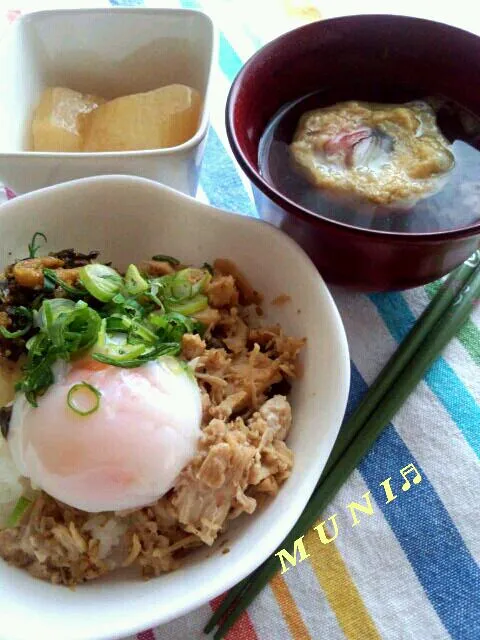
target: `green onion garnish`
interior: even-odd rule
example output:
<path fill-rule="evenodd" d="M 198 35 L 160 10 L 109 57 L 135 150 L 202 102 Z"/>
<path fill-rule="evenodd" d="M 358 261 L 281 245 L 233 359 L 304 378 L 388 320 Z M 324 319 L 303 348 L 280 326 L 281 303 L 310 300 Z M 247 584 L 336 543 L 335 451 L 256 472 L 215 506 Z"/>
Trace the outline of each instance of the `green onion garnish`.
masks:
<path fill-rule="evenodd" d="M 131 345 L 125 342 L 124 344 L 107 343 L 102 349 L 102 351 L 94 352 L 93 357 L 97 360 L 96 355 L 100 355 L 110 359 L 110 362 L 103 361 L 104 363 L 113 365 L 120 366 L 120 363 L 127 361 L 133 361 L 145 353 L 146 349 L 145 345 L 140 343 L 135 345 Z"/>
<path fill-rule="evenodd" d="M 128 294 L 135 296 L 141 294 L 145 292 L 149 289 L 149 285 L 147 281 L 141 275 L 137 267 L 132 263 L 128 268 L 125 277 L 125 287 Z"/>
<path fill-rule="evenodd" d="M 31 506 L 34 502 L 23 496 L 20 497 L 12 511 L 9 516 L 5 524 L 6 528 L 13 528 L 17 527 L 20 523 L 23 517 L 27 511 Z"/>
<path fill-rule="evenodd" d="M 82 381 L 81 383 L 74 384 L 70 389 L 67 395 L 67 406 L 80 416 L 87 416 L 97 411 L 100 405 L 101 392 L 97 388 L 86 382 Z M 88 406 L 85 409 L 78 403 L 82 400 L 87 402 Z"/>
<path fill-rule="evenodd" d="M 206 270 L 191 268 L 187 268 L 176 273 L 171 287 L 173 296 L 177 300 L 183 300 L 191 298 L 204 291 L 211 279 L 210 273 Z"/>
<path fill-rule="evenodd" d="M 166 341 L 181 341 L 182 337 L 186 333 L 202 333 L 202 325 L 197 321 L 176 312 L 171 312 L 163 314 L 159 314 L 153 311 L 148 318 L 149 322 L 156 328 L 157 336 Z"/>
<path fill-rule="evenodd" d="M 52 278 L 44 274 L 43 289 L 46 293 L 50 293 L 50 294 L 54 292 L 56 287 L 56 283 L 54 279 L 50 279 Z"/>
<path fill-rule="evenodd" d="M 53 346 L 57 351 L 58 355 L 68 360 L 71 354 L 81 351 L 85 351 L 91 347 L 96 343 L 101 324 L 101 319 L 97 312 L 82 301 L 78 301 L 71 312 L 60 314 L 52 324 L 47 329 L 48 335 Z"/>
<path fill-rule="evenodd" d="M 68 301 L 63 301 L 63 307 L 55 300 L 44 300 L 38 316 L 42 325 L 39 332 L 28 341 L 26 346 L 28 354 L 26 363 L 23 368 L 24 376 L 16 385 L 16 390 L 24 392 L 27 399 L 34 407 L 38 406 L 37 397 L 45 392 L 54 382 L 52 367 L 56 360 L 61 359 L 68 361 L 75 355 L 85 351 L 92 347 L 97 341 L 101 325 L 101 319 L 97 312 L 82 301 L 68 305 Z"/>
<path fill-rule="evenodd" d="M 31 310 L 19 307 L 14 312 L 25 317 L 25 322 L 14 325 L 15 331 L 0 328 L 0 336 L 19 337 L 31 331 L 25 346 L 27 357 L 22 378 L 16 385 L 16 390 L 23 393 L 32 406 L 37 407 L 39 399 L 55 381 L 54 366 L 58 360 L 70 361 L 87 354 L 96 360 L 109 365 L 126 368 L 135 368 L 164 356 L 177 356 L 181 351 L 183 334 L 188 333 L 203 334 L 204 326 L 190 316 L 208 307 L 208 300 L 204 292 L 211 278 L 210 269 L 184 268 L 177 272 L 160 277 L 149 278 L 134 265 L 130 265 L 124 277 L 109 265 L 91 263 L 79 268 L 79 284 L 75 287 L 61 280 L 56 270 L 44 269 L 44 290 Z M 80 415 L 88 415 L 98 409 L 99 397 L 96 389 L 83 382 L 69 390 L 67 400 L 68 406 Z M 64 297 L 42 297 L 54 291 L 56 285 L 64 288 Z M 79 404 L 80 393 L 87 394 L 92 402 L 86 408 Z M 154 256 L 159 260 L 166 260 L 176 265 L 180 262 L 168 256 Z M 31 246 L 36 250 L 35 241 Z"/>
<path fill-rule="evenodd" d="M 190 316 L 202 311 L 208 307 L 208 297 L 202 294 L 199 294 L 194 297 L 184 302 L 172 303 L 168 304 L 168 309 L 173 312 L 177 312 L 186 316 Z"/>
<path fill-rule="evenodd" d="M 162 356 L 169 355 L 178 355 L 181 349 L 180 343 L 176 342 L 159 344 L 159 346 L 145 351 L 136 357 L 130 357 L 130 359 L 125 359 L 122 357 L 109 356 L 99 353 L 95 353 L 91 356 L 96 360 L 102 363 L 124 368 L 135 368 L 141 366 L 147 362 L 155 360 Z"/>
<path fill-rule="evenodd" d="M 33 321 L 33 313 L 28 309 L 22 306 L 14 308 L 13 315 L 23 317 L 26 321 L 26 325 L 22 328 L 16 331 L 12 332 L 0 325 L 0 334 L 3 338 L 8 339 L 16 339 L 25 335 L 29 332 L 32 327 Z"/>
<path fill-rule="evenodd" d="M 42 305 L 39 311 L 36 315 L 36 324 L 40 327 L 48 327 L 63 313 L 70 313 L 75 307 L 75 302 L 66 298 L 55 298 L 53 299 L 44 300 Z"/>
<path fill-rule="evenodd" d="M 117 271 L 110 267 L 102 264 L 88 264 L 81 268 L 79 277 L 80 281 L 85 288 L 93 297 L 102 302 L 109 302 L 119 293 L 123 285 L 123 279 Z"/>
<path fill-rule="evenodd" d="M 69 284 L 63 280 L 59 278 L 55 271 L 51 269 L 46 268 L 43 270 L 44 276 L 44 288 L 51 291 L 56 285 L 60 287 L 65 291 L 71 295 L 76 296 L 85 296 L 86 292 L 85 290 L 77 288 Z"/>
<path fill-rule="evenodd" d="M 153 256 L 152 259 L 154 261 L 166 262 L 172 265 L 172 266 L 176 266 L 180 264 L 180 261 L 177 259 L 167 255 L 160 254 Z"/>
<path fill-rule="evenodd" d="M 33 236 L 31 241 L 28 245 L 29 254 L 29 258 L 35 258 L 39 249 L 41 245 L 36 243 L 37 238 L 42 238 L 46 244 L 48 242 L 47 238 L 44 234 L 40 232 L 36 232 Z"/>
<path fill-rule="evenodd" d="M 186 268 L 174 274 L 164 276 L 151 280 L 151 288 L 147 295 L 158 304 L 167 310 L 174 310 L 175 305 L 181 302 L 185 302 L 194 298 L 199 294 L 203 293 L 211 279 L 211 275 L 207 270 L 192 268 Z"/>

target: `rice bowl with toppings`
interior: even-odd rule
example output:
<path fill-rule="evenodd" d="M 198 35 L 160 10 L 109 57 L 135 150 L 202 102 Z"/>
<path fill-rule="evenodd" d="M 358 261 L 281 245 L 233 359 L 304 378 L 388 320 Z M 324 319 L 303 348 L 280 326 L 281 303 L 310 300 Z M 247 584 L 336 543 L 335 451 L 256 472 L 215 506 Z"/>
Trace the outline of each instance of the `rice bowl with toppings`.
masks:
<path fill-rule="evenodd" d="M 257 291 L 263 294 L 262 317 L 252 306 L 253 318 L 262 326 L 281 325 L 285 335 L 308 339 L 298 356 L 299 377 L 293 381 L 287 396 L 294 420 L 285 441 L 294 458 L 292 471 L 273 499 L 257 500 L 256 512 L 233 518 L 211 546 L 202 543 L 179 556 L 180 567 L 151 580 L 142 580 L 138 561 L 83 583 L 72 589 L 39 579 L 0 558 L 0 582 L 7 585 L 0 602 L 3 639 L 24 640 L 33 637 L 48 637 L 52 640 L 109 640 L 128 636 L 180 616 L 211 600 L 244 578 L 277 549 L 298 518 L 318 480 L 337 435 L 345 409 L 349 383 L 348 348 L 342 322 L 328 289 L 304 252 L 284 234 L 263 223 L 201 203 L 152 181 L 126 176 L 101 176 L 59 185 L 13 199 L 0 208 L 0 271 L 5 272 L 9 265 L 28 256 L 33 232 L 42 231 L 48 239 L 48 244 L 37 235 L 38 257 L 72 247 L 88 256 L 92 248 L 102 252 L 93 262 L 101 262 L 125 275 L 130 264 L 138 265 L 161 251 L 201 270 L 207 260 L 213 268 L 216 256 L 228 257 Z M 103 550 L 113 536 L 100 525 L 97 531 Z M 74 396 L 72 400 L 86 410 L 94 396 Z M 7 387 L 10 393 L 19 376 L 13 371 Z M 276 386 L 275 395 L 285 395 L 288 389 Z M 102 513 L 91 514 L 94 525 Z M 121 550 L 123 562 L 131 549 Z M 9 404 L 11 396 L 1 404 Z"/>

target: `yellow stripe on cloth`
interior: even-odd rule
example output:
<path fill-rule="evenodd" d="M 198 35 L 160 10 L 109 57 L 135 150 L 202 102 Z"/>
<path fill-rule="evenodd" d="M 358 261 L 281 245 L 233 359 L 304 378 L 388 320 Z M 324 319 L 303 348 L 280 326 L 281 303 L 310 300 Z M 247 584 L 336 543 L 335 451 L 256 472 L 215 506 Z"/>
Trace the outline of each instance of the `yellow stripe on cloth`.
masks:
<path fill-rule="evenodd" d="M 285 7 L 288 14 L 301 19 L 307 22 L 321 20 L 321 15 L 319 9 L 311 2 L 307 0 L 284 0 Z"/>
<path fill-rule="evenodd" d="M 305 545 L 310 554 L 310 561 L 319 582 L 326 596 L 330 606 L 337 618 L 339 624 L 348 640 L 382 640 L 368 612 L 334 542 L 323 544 L 315 530 L 311 529 L 305 537 Z"/>
<path fill-rule="evenodd" d="M 291 634 L 292 640 L 310 640 L 311 637 L 304 623 L 299 610 L 294 599 L 291 594 L 287 584 L 278 572 L 270 582 L 270 586 L 281 610 L 283 616 L 289 628 Z"/>

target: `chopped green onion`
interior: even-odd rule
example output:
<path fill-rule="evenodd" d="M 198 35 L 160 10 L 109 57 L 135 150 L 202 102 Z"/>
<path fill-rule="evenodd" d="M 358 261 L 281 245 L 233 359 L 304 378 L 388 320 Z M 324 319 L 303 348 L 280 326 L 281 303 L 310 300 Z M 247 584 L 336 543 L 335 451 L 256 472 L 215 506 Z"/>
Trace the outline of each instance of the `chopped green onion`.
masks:
<path fill-rule="evenodd" d="M 114 314 L 104 319 L 106 322 L 106 331 L 115 333 L 119 332 L 123 333 L 130 328 L 131 324 L 131 319 L 130 317 L 118 314 Z"/>
<path fill-rule="evenodd" d="M 17 391 L 23 391 L 27 399 L 33 407 L 38 407 L 36 400 L 37 396 L 54 383 L 54 376 L 51 368 L 56 358 L 56 353 L 51 348 L 51 343 L 46 333 L 40 332 L 27 343 L 28 354 L 26 363 L 24 367 L 25 377 L 17 383 L 15 387 Z"/>
<path fill-rule="evenodd" d="M 47 238 L 44 234 L 40 232 L 36 232 L 33 236 L 31 241 L 28 245 L 29 253 L 29 258 L 35 258 L 39 249 L 41 245 L 37 244 L 36 243 L 37 237 L 42 238 L 46 244 L 48 242 Z"/>
<path fill-rule="evenodd" d="M 47 293 L 53 293 L 55 290 L 56 286 L 56 282 L 46 275 L 45 276 L 45 271 L 44 273 L 43 290 Z"/>
<path fill-rule="evenodd" d="M 200 324 L 196 321 L 177 312 L 171 312 L 164 314 L 159 314 L 154 312 L 149 315 L 148 319 L 151 324 L 157 328 L 157 336 L 164 341 L 176 341 L 180 342 L 182 337 L 186 333 L 192 333 L 199 330 Z"/>
<path fill-rule="evenodd" d="M 74 309 L 68 314 L 64 313 L 60 314 L 51 325 L 46 327 L 52 345 L 57 349 L 57 353 L 68 360 L 71 353 L 86 350 L 93 346 L 97 340 L 101 325 L 101 319 L 97 312 L 88 306 L 85 302 L 79 301 L 76 304 Z"/>
<path fill-rule="evenodd" d="M 101 312 L 104 317 L 123 317 L 127 316 L 131 318 L 142 318 L 145 314 L 145 305 L 140 303 L 134 298 L 126 298 L 121 294 L 117 294 L 102 310 Z"/>
<path fill-rule="evenodd" d="M 202 311 L 208 307 L 208 297 L 202 294 L 199 294 L 194 297 L 184 302 L 174 303 L 167 304 L 169 311 L 176 312 L 181 314 L 185 316 L 190 316 Z"/>
<path fill-rule="evenodd" d="M 26 326 L 16 331 L 12 332 L 0 325 L 0 334 L 3 338 L 8 339 L 16 339 L 25 335 L 29 332 L 32 327 L 33 323 L 33 313 L 28 309 L 22 306 L 14 308 L 13 315 L 23 317 L 26 319 Z"/>
<path fill-rule="evenodd" d="M 126 360 L 116 357 L 110 357 L 99 353 L 95 353 L 91 356 L 96 360 L 102 363 L 124 368 L 135 368 L 140 366 L 149 361 L 155 360 L 161 356 L 168 355 L 178 355 L 181 349 L 179 342 L 173 342 L 171 343 L 161 343 L 158 347 L 152 348 L 137 357 Z"/>
<path fill-rule="evenodd" d="M 40 327 L 40 328 L 49 326 L 63 313 L 69 313 L 73 311 L 75 307 L 75 302 L 66 298 L 55 298 L 53 299 L 44 300 L 37 315 L 36 325 Z"/>
<path fill-rule="evenodd" d="M 12 332 L 5 328 L 4 326 L 0 325 L 0 334 L 3 338 L 8 339 L 16 339 L 23 336 L 29 331 L 30 327 L 27 327 L 23 329 Z"/>
<path fill-rule="evenodd" d="M 145 295 L 148 299 L 152 300 L 160 309 L 164 310 L 164 306 L 162 301 L 161 300 L 158 296 L 161 284 L 154 281 L 151 285 L 150 291 L 146 292 Z"/>
<path fill-rule="evenodd" d="M 57 359 L 69 360 L 78 353 L 89 349 L 96 343 L 101 326 L 101 319 L 97 312 L 81 300 L 70 306 L 66 300 L 57 300 L 44 300 L 38 316 L 41 320 L 40 332 L 29 340 L 26 345 L 28 354 L 26 363 L 23 368 L 24 376 L 16 385 L 16 390 L 24 392 L 27 399 L 34 407 L 38 406 L 37 397 L 45 392 L 54 382 L 52 367 Z"/>
<path fill-rule="evenodd" d="M 95 298 L 103 302 L 109 302 L 119 293 L 123 285 L 123 279 L 117 271 L 110 267 L 102 264 L 88 264 L 81 268 L 79 277 L 80 281 L 87 291 Z"/>
<path fill-rule="evenodd" d="M 107 318 L 106 331 L 116 333 L 120 332 L 121 333 L 128 332 L 128 342 L 132 344 L 140 342 L 142 343 L 153 344 L 158 341 L 157 336 L 144 324 L 133 318 L 126 316 L 120 316 L 116 314 Z"/>
<path fill-rule="evenodd" d="M 44 269 L 45 288 L 53 289 L 58 285 L 63 287 L 70 295 L 65 298 L 47 298 L 44 289 L 37 301 L 39 308 L 29 312 L 30 328 L 39 330 L 26 343 L 27 358 L 23 370 L 23 377 L 16 385 L 16 390 L 24 393 L 29 403 L 36 407 L 39 399 L 55 381 L 54 366 L 58 360 L 71 361 L 90 351 L 94 360 L 117 367 L 133 368 L 165 356 L 177 356 L 181 351 L 182 336 L 186 333 L 202 333 L 202 324 L 190 317 L 208 307 L 208 301 L 203 292 L 211 277 L 208 269 L 185 268 L 175 273 L 156 278 L 146 278 L 135 265 L 130 265 L 124 278 L 108 265 L 91 263 L 79 268 L 79 284 L 74 287 L 61 280 L 56 270 Z M 70 389 L 67 400 L 69 406 L 78 413 L 87 415 L 98 408 L 96 395 L 94 407 L 88 406 L 85 412 L 78 402 L 80 391 L 96 394 L 85 382 Z M 22 322 L 20 331 L 28 331 Z M 156 256 L 157 260 L 169 257 Z M 174 258 L 170 263 L 179 264 Z"/>
<path fill-rule="evenodd" d="M 59 278 L 55 271 L 51 269 L 46 268 L 43 270 L 44 278 L 44 286 L 47 290 L 51 290 L 51 287 L 55 288 L 54 284 L 58 286 L 71 295 L 76 296 L 83 296 L 87 293 L 82 289 L 77 288 L 69 284 L 63 280 Z"/>
<path fill-rule="evenodd" d="M 172 265 L 172 266 L 176 266 L 180 264 L 179 260 L 173 257 L 166 255 L 159 254 L 154 256 L 153 255 L 152 260 L 155 261 L 166 262 Z"/>
<path fill-rule="evenodd" d="M 23 496 L 20 497 L 12 511 L 9 516 L 5 524 L 6 528 L 13 528 L 17 527 L 20 523 L 23 517 L 27 511 L 31 506 L 34 502 Z"/>
<path fill-rule="evenodd" d="M 125 277 L 125 287 L 127 292 L 131 295 L 135 296 L 143 293 L 148 290 L 149 286 L 147 281 L 142 277 L 138 269 L 135 264 L 130 264 L 127 270 Z"/>
<path fill-rule="evenodd" d="M 144 354 L 146 350 L 146 345 L 141 343 L 134 345 L 126 344 L 116 344 L 113 342 L 107 344 L 101 351 L 97 351 L 93 353 L 92 357 L 97 360 L 96 355 L 100 355 L 109 358 L 112 362 L 107 362 L 101 361 L 107 364 L 120 363 L 126 361 L 134 360 Z"/>
<path fill-rule="evenodd" d="M 205 270 L 192 268 L 187 268 L 181 271 L 180 271 L 175 274 L 172 286 L 172 296 L 178 300 L 183 300 L 191 298 L 204 291 L 211 279 L 211 276 L 209 272 Z"/>
<path fill-rule="evenodd" d="M 81 416 L 87 416 L 97 411 L 100 405 L 101 392 L 97 388 L 90 384 L 83 381 L 83 382 L 75 384 L 71 387 L 67 395 L 67 405 L 76 413 Z M 82 409 L 80 405 L 76 403 L 75 396 L 87 394 L 90 405 L 87 409 Z"/>
<path fill-rule="evenodd" d="M 150 295 L 152 295 L 154 286 L 159 289 L 155 293 L 164 307 L 168 310 L 173 305 L 179 302 L 183 302 L 193 298 L 204 291 L 211 279 L 210 273 L 206 270 L 191 268 L 186 268 L 174 274 L 167 275 L 155 280 L 151 281 L 151 287 Z"/>

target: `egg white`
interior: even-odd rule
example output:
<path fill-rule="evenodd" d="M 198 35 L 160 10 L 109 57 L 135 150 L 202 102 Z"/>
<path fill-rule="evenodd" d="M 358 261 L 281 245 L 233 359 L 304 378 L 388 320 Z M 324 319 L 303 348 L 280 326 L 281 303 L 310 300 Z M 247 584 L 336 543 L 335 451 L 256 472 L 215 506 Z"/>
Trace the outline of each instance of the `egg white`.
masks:
<path fill-rule="evenodd" d="M 23 394 L 16 396 L 11 419 L 8 440 L 13 459 L 21 474 L 30 479 L 33 485 L 66 504 L 91 513 L 137 508 L 153 503 L 171 489 L 178 475 L 195 454 L 201 431 L 201 396 L 197 383 L 174 358 L 166 357 L 134 369 L 106 366 L 97 370 L 90 368 L 92 361 L 77 365 L 61 365 L 55 368 L 55 382 L 38 401 L 38 408 L 31 407 Z M 98 410 L 87 416 L 80 416 L 67 405 L 67 395 L 72 386 L 85 381 L 101 393 Z"/>

